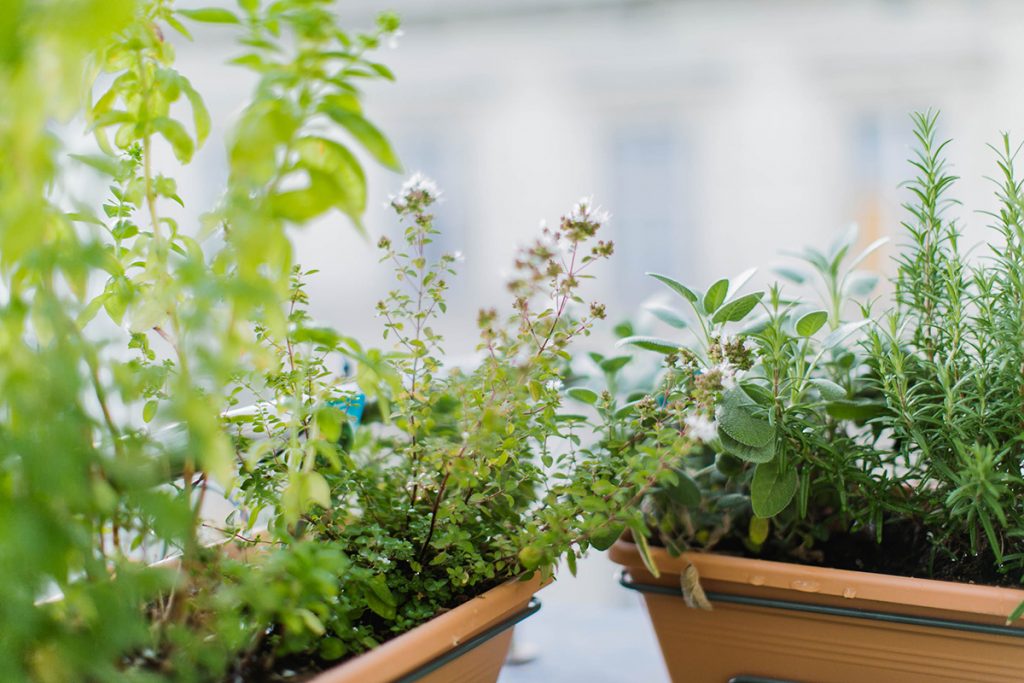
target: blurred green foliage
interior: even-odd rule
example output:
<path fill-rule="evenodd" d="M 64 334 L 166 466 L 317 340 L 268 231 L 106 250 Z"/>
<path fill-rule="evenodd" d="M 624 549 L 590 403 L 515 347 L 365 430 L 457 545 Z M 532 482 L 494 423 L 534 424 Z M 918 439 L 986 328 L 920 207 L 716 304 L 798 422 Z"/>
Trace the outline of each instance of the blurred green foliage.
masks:
<path fill-rule="evenodd" d="M 391 204 L 404 228 L 403 240 L 379 244 L 396 275 L 396 289 L 377 307 L 393 349 L 372 349 L 309 318 L 304 271 L 293 261 L 292 231 L 335 211 L 361 232 L 368 191 L 360 154 L 396 171 L 400 163 L 383 133 L 364 115 L 360 82 L 394 76 L 370 55 L 399 30 L 396 16 L 384 12 L 371 32 L 351 33 L 338 28 L 328 0 L 238 0 L 236 6 L 176 11 L 168 0 L 9 2 L 0 17 L 0 681 L 222 681 L 269 675 L 281 669 L 312 670 L 374 646 L 502 582 L 538 571 L 549 577 L 563 557 L 573 574 L 580 554 L 609 545 L 625 526 L 643 524 L 637 502 L 653 487 L 677 481 L 667 463 L 679 454 L 620 449 L 610 453 L 582 448 L 583 416 L 561 412 L 572 343 L 605 314 L 578 294 L 592 264 L 611 256 L 613 245 L 596 237 L 606 216 L 585 199 L 516 259 L 511 313 L 480 312 L 480 362 L 472 368 L 446 368 L 434 320 L 446 311 L 447 279 L 454 275 L 455 257 L 427 258 L 438 190 L 426 179 L 413 177 Z M 226 135 L 229 176 L 222 197 L 196 225 L 179 225 L 170 206 L 186 204 L 173 173 L 191 161 L 214 127 L 201 95 L 175 66 L 175 44 L 187 47 L 195 22 L 234 33 L 241 50 L 231 63 L 255 74 L 257 87 Z M 355 430 L 346 413 L 359 394 L 335 369 L 344 356 L 357 362 L 354 383 L 366 398 L 375 424 Z M 222 523 L 203 518 L 203 506 L 214 490 L 225 491 L 240 508 Z M 98 173 L 109 189 L 100 201 L 75 196 L 71 179 Z M 89 153 L 67 154 L 62 141 L 84 128 L 96 145 Z M 606 409 L 610 397 L 576 387 L 573 396 Z M 608 379 L 613 385 L 622 359 L 607 359 Z M 170 151 L 177 163 L 160 165 L 161 150 Z M 211 547 L 211 529 L 226 542 Z M 174 562 L 146 564 L 169 554 Z"/>
<path fill-rule="evenodd" d="M 204 678 L 225 670 L 241 643 L 204 647 L 185 625 L 188 612 L 171 604 L 181 581 L 222 563 L 199 543 L 199 510 L 211 480 L 230 487 L 236 467 L 234 446 L 220 418 L 232 380 L 266 361 L 252 321 L 284 335 L 292 264 L 289 230 L 337 207 L 358 225 L 365 203 L 365 176 L 351 149 L 360 148 L 394 168 L 398 163 L 385 138 L 361 113 L 358 79 L 392 77 L 386 68 L 365 58 L 398 24 L 393 15 L 382 15 L 376 30 L 350 35 L 337 27 L 326 1 L 298 0 L 272 3 L 240 2 L 238 9 L 176 13 L 165 0 L 75 0 L 43 2 L 13 0 L 0 14 L 0 520 L 0 680 L 83 681 L 145 680 L 146 669 L 184 679 Z M 188 38 L 187 19 L 228 24 L 245 50 L 236 63 L 259 73 L 259 85 L 231 137 L 231 173 L 224 199 L 202 226 L 180 226 L 163 210 L 167 202 L 182 203 L 174 178 L 156 167 L 154 147 L 167 143 L 181 165 L 190 161 L 212 126 L 201 97 L 175 66 L 170 30 Z M 86 168 L 110 179 L 109 195 L 101 205 L 68 195 L 67 174 Z M 99 144 L 94 154 L 67 156 L 61 139 L 84 124 Z M 184 575 L 132 561 L 169 548 L 181 551 Z M 127 331 L 125 344 L 93 321 L 101 314 Z M 145 425 L 183 424 L 186 438 L 175 440 Z M 266 628 L 264 623 L 235 618 L 234 630 Z M 59 590 L 64 599 L 37 604 Z M 143 664 L 129 667 L 129 652 Z"/>

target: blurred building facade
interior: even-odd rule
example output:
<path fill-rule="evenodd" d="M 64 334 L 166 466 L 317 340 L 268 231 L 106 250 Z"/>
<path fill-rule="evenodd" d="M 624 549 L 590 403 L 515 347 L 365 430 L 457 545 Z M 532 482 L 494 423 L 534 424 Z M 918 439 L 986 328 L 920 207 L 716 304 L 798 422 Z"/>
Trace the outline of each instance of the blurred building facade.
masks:
<path fill-rule="evenodd" d="M 987 146 L 1005 129 L 1024 139 L 1024 92 L 1016 85 L 1024 62 L 1024 4 L 1014 0 L 835 0 L 396 0 L 386 6 L 369 0 L 339 3 L 339 12 L 351 26 L 369 25 L 376 10 L 395 9 L 404 19 L 399 48 L 380 55 L 399 77 L 395 84 L 374 84 L 368 93 L 368 113 L 390 135 L 407 169 L 433 176 L 446 192 L 438 214 L 442 248 L 462 251 L 466 259 L 446 328 L 454 353 L 471 349 L 476 308 L 504 300 L 500 274 L 511 261 L 514 249 L 535 234 L 540 218 L 553 223 L 581 196 L 592 195 L 614 216 L 608 230 L 618 249 L 595 285 L 594 295 L 608 302 L 611 318 L 629 317 L 658 287 L 642 273 L 662 271 L 699 286 L 755 265 L 770 266 L 784 250 L 826 244 L 852 221 L 861 224 L 863 242 L 897 232 L 912 140 L 909 112 L 930 108 L 942 109 L 941 132 L 957 139 L 950 151 L 973 240 L 986 221 L 972 210 L 992 208 L 991 187 L 981 178 L 996 168 Z M 390 284 L 385 267 L 376 265 L 375 251 L 337 216 L 299 234 L 299 255 L 305 265 L 321 269 L 310 288 L 315 314 L 349 332 L 373 338 L 372 306 Z M 204 55 L 181 66 L 210 97 L 215 120 L 224 118 L 244 100 L 247 82 L 221 63 L 236 49 L 200 35 Z M 403 178 L 374 169 L 368 226 L 372 234 L 395 234 L 397 227 L 383 205 Z M 222 147 L 214 140 L 202 154 L 203 173 L 194 181 L 200 196 L 224 171 Z"/>

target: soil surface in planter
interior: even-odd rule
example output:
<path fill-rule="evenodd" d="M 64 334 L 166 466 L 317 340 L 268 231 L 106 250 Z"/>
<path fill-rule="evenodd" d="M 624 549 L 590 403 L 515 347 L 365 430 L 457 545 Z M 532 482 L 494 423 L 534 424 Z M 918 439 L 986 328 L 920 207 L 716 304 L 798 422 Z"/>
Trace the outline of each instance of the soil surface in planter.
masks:
<path fill-rule="evenodd" d="M 752 558 L 918 578 L 954 581 L 964 583 L 1011 587 L 1019 587 L 1019 583 L 1014 576 L 998 572 L 995 556 L 988 549 L 974 556 L 966 547 L 954 556 L 938 551 L 933 538 L 923 526 L 907 520 L 886 522 L 881 544 L 877 542 L 873 532 L 834 532 L 828 540 L 816 542 L 814 549 L 805 553 L 794 553 L 790 548 L 768 541 L 759 554 L 752 554 L 737 539 L 726 539 L 713 548 L 715 552 L 739 555 Z"/>
<path fill-rule="evenodd" d="M 366 649 L 335 660 L 326 660 L 310 653 L 280 657 L 273 660 L 270 670 L 265 667 L 252 669 L 244 679 L 248 683 L 305 683 L 312 680 L 325 671 L 338 666 L 366 651 Z M 463 604 L 499 585 L 502 581 L 493 581 L 482 584 L 483 588 L 470 595 L 463 596 L 458 603 L 447 608 L 442 608 L 435 617 Z M 377 645 L 382 645 L 400 636 L 405 632 L 395 634 Z M 370 614 L 371 619 L 379 622 L 380 618 Z"/>
<path fill-rule="evenodd" d="M 225 676 L 224 683 L 305 683 L 315 678 L 320 674 L 368 651 L 368 649 L 349 654 L 339 659 L 326 660 L 313 653 L 300 653 L 292 655 L 275 656 L 265 645 L 245 657 L 245 661 L 234 661 L 234 672 Z M 436 614 L 400 633 L 395 633 L 379 643 L 378 647 L 429 621 L 434 618 L 464 604 L 509 580 L 494 580 L 480 584 L 472 594 L 462 596 L 456 604 L 440 608 Z M 144 671 L 162 671 L 164 661 L 159 657 L 147 657 L 148 667 L 133 657 L 129 657 L 126 663 L 130 662 Z M 272 624 L 266 631 L 266 640 L 272 640 L 278 627 Z M 379 617 L 371 614 L 366 617 L 379 626 L 387 624 Z"/>

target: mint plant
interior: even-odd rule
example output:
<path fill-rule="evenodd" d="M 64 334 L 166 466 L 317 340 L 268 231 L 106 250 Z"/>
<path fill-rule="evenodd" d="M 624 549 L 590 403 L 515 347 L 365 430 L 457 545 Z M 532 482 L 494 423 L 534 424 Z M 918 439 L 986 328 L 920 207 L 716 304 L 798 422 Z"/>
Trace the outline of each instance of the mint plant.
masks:
<path fill-rule="evenodd" d="M 171 672 L 181 681 L 216 677 L 236 651 L 237 640 L 191 638 L 187 595 L 214 562 L 200 540 L 200 511 L 212 479 L 230 487 L 236 467 L 234 446 L 221 418 L 232 382 L 259 366 L 261 346 L 249 321 L 257 321 L 272 334 L 285 335 L 291 269 L 290 227 L 335 207 L 357 219 L 365 203 L 364 173 L 337 135 L 346 135 L 387 165 L 397 165 L 384 137 L 359 111 L 359 79 L 392 77 L 366 56 L 398 28 L 395 17 L 383 14 L 375 31 L 352 35 L 337 28 L 325 2 L 239 3 L 239 8 L 176 13 L 168 1 L 60 4 L 19 3 L 6 7 L 2 24 L 0 151 L 4 161 L 0 188 L 0 308 L 4 397 L 0 401 L 0 507 L 7 521 L 0 542 L 0 678 L 7 680 L 135 680 L 143 670 Z M 188 79 L 174 69 L 170 30 L 187 36 L 186 18 L 235 25 L 247 50 L 238 63 L 261 73 L 261 83 L 232 138 L 232 174 L 223 202 L 202 226 L 179 226 L 165 214 L 166 202 L 182 203 L 174 180 L 155 166 L 154 147 L 167 143 L 182 165 L 189 162 L 211 127 L 208 112 Z M 64 176 L 85 166 L 110 178 L 109 194 L 100 207 L 70 196 Z M 98 142 L 96 152 L 67 159 L 54 128 L 71 137 L 83 121 Z M 166 547 L 182 551 L 183 583 L 165 569 L 145 566 Z M 107 337 L 92 321 L 102 314 L 127 331 L 123 339 Z M 183 426 L 184 440 L 170 439 L 160 428 L 171 421 Z M 119 344 L 136 356 L 126 361 Z"/>

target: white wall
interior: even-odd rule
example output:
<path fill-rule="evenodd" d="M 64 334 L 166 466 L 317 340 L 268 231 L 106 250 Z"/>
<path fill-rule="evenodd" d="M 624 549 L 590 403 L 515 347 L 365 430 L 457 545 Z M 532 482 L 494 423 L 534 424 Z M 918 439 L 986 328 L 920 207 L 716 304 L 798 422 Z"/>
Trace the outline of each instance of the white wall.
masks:
<path fill-rule="evenodd" d="M 981 177 L 995 168 L 986 146 L 1005 128 L 1024 136 L 1024 95 L 1017 82 L 1024 60 L 1024 4 L 1010 0 L 821 2 L 565 0 L 397 0 L 390 4 L 406 17 L 400 48 L 380 55 L 398 74 L 397 84 L 375 84 L 369 89 L 368 112 L 392 137 L 410 168 L 438 176 L 447 193 L 441 222 L 451 229 L 444 244 L 467 255 L 448 325 L 453 353 L 471 349 L 476 307 L 504 300 L 499 274 L 544 217 L 553 223 L 578 197 L 591 193 L 614 214 L 610 230 L 629 255 L 606 269 L 599 287 L 614 319 L 628 316 L 656 287 L 637 276 L 647 259 L 698 285 L 753 265 L 770 265 L 779 251 L 827 242 L 852 220 L 863 222 L 864 241 L 898 230 L 899 181 L 906 179 L 911 110 L 932 107 L 943 109 L 942 132 L 958 139 L 951 151 L 956 173 L 966 177 L 956 193 L 968 206 L 962 213 L 973 226 L 985 223 L 973 210 L 991 207 L 990 188 Z M 370 243 L 363 243 L 338 216 L 301 234 L 298 253 L 306 265 L 322 269 L 311 288 L 315 314 L 368 339 L 377 331 L 371 307 L 389 284 Z M 233 51 L 204 31 L 198 40 L 204 54 L 181 65 L 208 95 L 216 119 L 241 105 L 245 83 L 236 71 L 217 66 Z M 380 171 L 371 172 L 370 230 L 377 235 L 396 228 L 381 205 L 402 179 Z M 221 144 L 214 139 L 200 158 L 205 167 L 193 190 L 213 186 L 224 171 Z M 339 4 L 340 14 L 353 25 L 367 25 L 380 2 Z M 651 140 L 667 140 L 671 155 L 650 152 Z"/>

